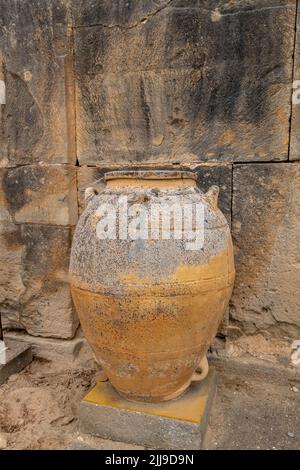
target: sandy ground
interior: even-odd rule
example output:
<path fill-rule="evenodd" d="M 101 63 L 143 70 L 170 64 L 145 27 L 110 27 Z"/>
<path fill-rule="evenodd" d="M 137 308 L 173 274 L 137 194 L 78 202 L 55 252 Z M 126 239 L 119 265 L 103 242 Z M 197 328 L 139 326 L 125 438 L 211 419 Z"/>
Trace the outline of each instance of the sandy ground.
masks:
<path fill-rule="evenodd" d="M 7 441 L 7 449 L 66 449 L 72 447 L 72 442 L 83 438 L 78 432 L 78 407 L 81 399 L 94 383 L 98 372 L 97 367 L 93 361 L 70 369 L 50 362 L 35 359 L 32 364 L 20 373 L 13 376 L 0 387 L 0 441 Z M 229 372 L 223 369 L 218 371 L 218 387 L 203 448 L 213 449 L 300 449 L 300 383 L 277 374 L 272 378 L 250 373 Z M 97 446 L 104 449 L 134 449 L 134 446 L 97 439 Z"/>

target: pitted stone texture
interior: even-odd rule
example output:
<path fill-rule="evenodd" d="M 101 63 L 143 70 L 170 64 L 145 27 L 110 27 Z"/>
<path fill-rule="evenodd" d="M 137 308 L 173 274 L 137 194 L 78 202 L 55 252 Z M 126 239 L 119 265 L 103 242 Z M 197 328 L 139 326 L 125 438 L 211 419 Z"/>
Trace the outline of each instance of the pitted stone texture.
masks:
<path fill-rule="evenodd" d="M 20 167 L 0 170 L 2 188 L 2 192 L 4 209 L 8 211 L 12 218 L 17 223 L 29 223 L 63 225 L 75 225 L 77 221 L 77 197 L 76 168 L 68 165 L 27 165 Z"/>
<path fill-rule="evenodd" d="M 239 165 L 234 166 L 233 202 L 233 239 L 235 251 L 236 273 L 235 287 L 231 303 L 231 318 L 241 326 L 246 333 L 252 333 L 266 330 L 275 335 L 284 335 L 299 338 L 300 328 L 299 310 L 300 306 L 300 242 L 299 238 L 300 228 L 300 163 L 283 163 L 281 164 L 261 164 Z"/>
<path fill-rule="evenodd" d="M 72 256 L 70 264 L 71 275 L 74 283 L 79 282 L 78 288 L 82 285 L 89 286 L 89 290 L 98 292 L 98 288 L 111 287 L 113 292 L 115 288 L 127 287 L 127 280 L 123 278 L 125 272 L 142 279 L 147 279 L 146 285 L 158 285 L 162 282 L 176 282 L 172 278 L 180 265 L 187 266 L 206 265 L 211 259 L 215 259 L 221 253 L 228 258 L 229 265 L 221 265 L 218 275 L 231 275 L 233 267 L 230 252 L 231 240 L 228 226 L 224 215 L 218 210 L 211 206 L 206 196 L 196 188 L 187 188 L 169 191 L 163 190 L 156 192 L 149 189 L 131 189 L 126 188 L 118 192 L 113 189 L 106 188 L 91 200 L 77 225 L 72 247 Z M 137 203 L 142 203 L 144 208 L 149 214 L 151 206 L 159 206 L 162 202 L 171 207 L 174 201 L 182 208 L 185 204 L 203 204 L 205 216 L 204 220 L 205 240 L 204 249 L 186 249 L 186 240 L 173 238 L 169 239 L 160 238 L 150 245 L 150 240 L 138 239 L 133 243 L 129 236 L 121 242 L 117 236 L 105 239 L 98 237 L 96 227 L 102 216 L 96 213 L 100 204 L 108 204 L 117 209 L 120 196 L 126 196 L 128 208 Z M 147 273 L 144 272 L 147 265 Z"/>
<path fill-rule="evenodd" d="M 288 156 L 289 128 L 295 23 L 295 1 L 253 1 L 178 2 L 130 2 L 116 1 L 112 9 L 110 0 L 74 2 L 75 26 L 75 48 L 77 88 L 76 101 L 78 158 L 81 164 L 140 162 L 186 162 L 203 160 L 242 161 L 286 160 Z"/>
<path fill-rule="evenodd" d="M 74 88 L 71 20 L 68 8 L 68 0 L 16 0 L 12 1 L 1 1 L 0 22 L 0 79 L 4 80 L 6 89 L 6 104 L 1 106 L 0 159 L 2 166 L 12 166 L 43 161 L 54 163 L 76 163 L 75 153 Z"/>
<path fill-rule="evenodd" d="M 294 87 L 292 105 L 291 135 L 290 140 L 290 160 L 300 160 L 300 1 L 298 0 L 298 3 L 296 29 L 295 54 L 294 52 Z"/>
<path fill-rule="evenodd" d="M 39 336 L 65 338 L 73 337 L 78 325 L 77 317 L 73 309 L 68 282 L 68 272 L 71 232 L 71 228 L 33 224 L 16 225 L 12 222 L 1 220 L 0 228 L 0 309 L 5 327 L 23 328 L 30 334 Z"/>

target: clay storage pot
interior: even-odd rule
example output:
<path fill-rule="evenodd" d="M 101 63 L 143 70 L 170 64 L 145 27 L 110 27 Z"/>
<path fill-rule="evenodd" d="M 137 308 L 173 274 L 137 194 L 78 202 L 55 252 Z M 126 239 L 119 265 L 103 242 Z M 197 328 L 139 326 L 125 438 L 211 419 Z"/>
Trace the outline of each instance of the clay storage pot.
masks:
<path fill-rule="evenodd" d="M 183 393 L 193 380 L 201 380 L 207 373 L 206 353 L 222 319 L 230 298 L 235 275 L 231 234 L 225 218 L 217 206 L 218 188 L 214 186 L 205 194 L 198 188 L 194 173 L 183 171 L 121 171 L 105 173 L 106 187 L 97 194 L 93 188 L 86 189 L 86 207 L 78 222 L 73 241 L 70 266 L 70 273 L 72 294 L 84 333 L 99 363 L 113 386 L 122 396 L 134 401 L 155 402 L 172 399 Z M 169 227 L 162 223 L 167 219 L 155 212 L 158 208 L 177 207 L 177 219 L 169 217 Z M 178 222 L 178 213 L 188 214 L 192 205 L 193 218 L 182 219 L 183 233 Z M 200 221 L 202 206 L 204 227 L 196 219 L 196 208 L 200 207 L 198 215 Z M 197 244 L 190 241 L 196 236 Z"/>

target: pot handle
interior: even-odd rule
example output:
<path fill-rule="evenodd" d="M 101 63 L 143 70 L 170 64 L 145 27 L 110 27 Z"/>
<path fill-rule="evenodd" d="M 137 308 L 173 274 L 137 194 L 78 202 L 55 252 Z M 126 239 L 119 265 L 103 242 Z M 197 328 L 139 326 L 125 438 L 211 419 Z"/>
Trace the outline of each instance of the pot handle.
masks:
<path fill-rule="evenodd" d="M 87 207 L 87 206 L 92 199 L 96 196 L 99 195 L 99 191 L 101 191 L 104 185 L 105 179 L 106 178 L 102 177 L 91 184 L 93 184 L 94 185 L 85 189 L 84 200 L 85 198 L 85 207 Z"/>
<path fill-rule="evenodd" d="M 108 377 L 107 376 L 103 370 L 101 370 L 97 377 L 97 381 L 100 382 L 104 382 L 108 381 Z"/>
<path fill-rule="evenodd" d="M 206 355 L 204 355 L 200 361 L 197 368 L 192 377 L 192 381 L 200 381 L 204 380 L 207 376 L 209 371 L 209 366 L 208 361 Z"/>
<path fill-rule="evenodd" d="M 98 195 L 98 191 L 93 187 L 89 187 L 85 189 L 84 197 L 85 201 L 85 207 L 87 207 L 87 206 L 92 199 L 97 195 Z"/>
<path fill-rule="evenodd" d="M 218 207 L 218 200 L 219 192 L 220 190 L 218 186 L 214 185 L 209 188 L 209 189 L 205 194 L 206 197 L 210 205 L 215 209 L 219 208 Z"/>

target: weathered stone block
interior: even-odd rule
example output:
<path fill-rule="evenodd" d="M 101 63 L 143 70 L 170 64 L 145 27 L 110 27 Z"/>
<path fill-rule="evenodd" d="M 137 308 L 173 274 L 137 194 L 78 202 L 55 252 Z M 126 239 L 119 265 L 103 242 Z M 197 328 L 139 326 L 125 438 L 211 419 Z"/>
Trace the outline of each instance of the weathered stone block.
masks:
<path fill-rule="evenodd" d="M 74 338 L 66 340 L 64 339 L 44 338 L 31 336 L 23 332 L 7 331 L 5 334 L 5 340 L 13 340 L 31 347 L 33 356 L 58 363 L 68 363 L 73 365 L 86 362 L 93 359 L 93 354 L 86 340 L 82 336 L 77 334 Z"/>
<path fill-rule="evenodd" d="M 96 2 L 75 2 L 74 10 L 76 30 L 75 39 L 77 92 L 77 132 L 78 156 L 81 164 L 140 162 L 184 162 L 210 160 L 226 161 L 283 160 L 288 158 L 289 129 L 293 44 L 294 46 L 295 1 L 287 3 L 280 1 L 267 2 L 260 0 L 248 2 L 189 2 L 185 7 L 183 2 L 129 2 L 115 1 L 113 9 L 107 0 Z"/>
<path fill-rule="evenodd" d="M 290 148 L 290 160 L 300 160 L 300 1 L 296 0 L 298 1 L 296 28 L 295 53 L 294 51 L 294 74 L 292 108 L 291 125 Z"/>
<path fill-rule="evenodd" d="M 74 90 L 73 69 L 72 32 L 68 0 L 20 0 L 8 1 L 2 0 L 0 12 L 0 79 L 4 80 L 6 91 L 6 104 L 1 106 L 0 159 L 2 166 L 12 166 L 43 161 L 54 163 L 76 162 L 75 151 Z"/>
<path fill-rule="evenodd" d="M 71 232 L 70 228 L 64 227 L 41 225 L 36 224 L 32 225 L 27 224 L 17 225 L 3 220 L 0 225 L 1 232 L 0 241 L 0 310 L 3 317 L 4 326 L 22 328 L 32 335 L 62 338 L 69 338 L 73 337 L 78 325 L 78 320 L 73 308 L 68 281 L 68 272 Z"/>
<path fill-rule="evenodd" d="M 300 328 L 299 306 L 300 290 L 300 163 L 283 163 L 281 164 L 260 164 L 234 165 L 233 194 L 233 218 L 232 222 L 236 267 L 236 281 L 231 306 L 231 318 L 241 326 L 246 333 L 253 333 L 257 331 L 268 331 L 275 335 L 285 335 L 299 338 Z"/>
<path fill-rule="evenodd" d="M 31 223 L 44 224 L 67 225 L 75 225 L 77 221 L 77 197 L 76 168 L 68 165 L 28 165 L 20 167 L 0 170 L 2 189 L 2 194 L 4 198 L 4 206 L 8 211 L 12 218 L 17 223 Z"/>

